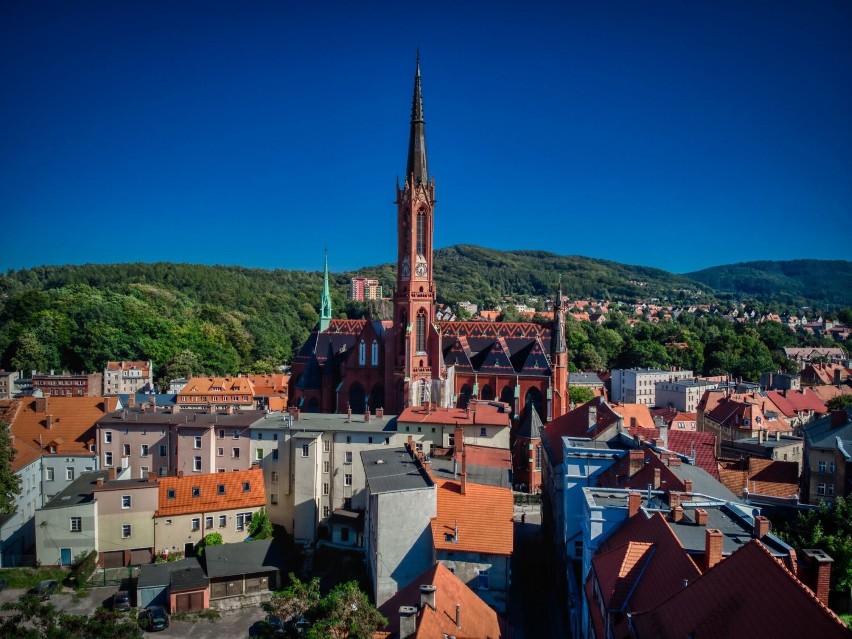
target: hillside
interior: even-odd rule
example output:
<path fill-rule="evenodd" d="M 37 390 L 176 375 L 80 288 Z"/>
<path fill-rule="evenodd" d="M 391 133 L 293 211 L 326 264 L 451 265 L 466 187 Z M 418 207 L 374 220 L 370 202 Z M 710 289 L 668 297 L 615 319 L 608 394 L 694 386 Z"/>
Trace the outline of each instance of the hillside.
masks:
<path fill-rule="evenodd" d="M 728 293 L 740 297 L 751 297 L 764 301 L 776 301 L 784 304 L 822 308 L 852 306 L 852 262 L 837 260 L 795 260 L 791 261 L 758 261 L 718 266 L 687 274 L 685 275 L 722 293 Z"/>

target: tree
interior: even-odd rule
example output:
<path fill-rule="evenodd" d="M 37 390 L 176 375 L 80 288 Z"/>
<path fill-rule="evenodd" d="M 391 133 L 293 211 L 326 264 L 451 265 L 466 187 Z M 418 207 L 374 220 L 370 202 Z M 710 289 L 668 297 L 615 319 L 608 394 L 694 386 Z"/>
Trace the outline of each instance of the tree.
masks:
<path fill-rule="evenodd" d="M 317 617 L 308 629 L 307 639 L 371 639 L 376 631 L 388 622 L 370 602 L 366 595 L 359 588 L 357 582 L 351 581 L 337 586 L 319 602 Z"/>
<path fill-rule="evenodd" d="M 273 530 L 271 521 L 265 508 L 261 508 L 260 510 L 254 513 L 250 522 L 248 530 L 250 536 L 253 540 L 270 539 L 273 537 Z"/>
<path fill-rule="evenodd" d="M 182 377 L 188 379 L 192 377 L 195 373 L 201 372 L 201 367 L 198 356 L 192 351 L 188 349 L 184 349 L 174 355 L 170 361 L 165 364 L 164 369 L 163 376 L 160 381 L 161 388 L 166 389 L 170 380 Z"/>
<path fill-rule="evenodd" d="M 134 619 L 108 609 L 100 608 L 90 615 L 77 615 L 61 612 L 49 602 L 44 602 L 32 595 L 27 593 L 20 596 L 18 600 L 5 603 L 1 608 L 8 613 L 0 618 L 0 636 L 9 639 L 98 639 L 105 637 L 116 639 L 138 639 L 143 636 Z"/>
<path fill-rule="evenodd" d="M 203 538 L 201 542 L 197 545 L 196 551 L 196 555 L 200 557 L 203 555 L 205 548 L 209 546 L 222 545 L 223 541 L 222 535 L 217 532 L 210 533 Z"/>
<path fill-rule="evenodd" d="M 14 357 L 12 357 L 11 362 L 12 366 L 17 370 L 31 371 L 32 370 L 42 371 L 47 369 L 47 354 L 44 348 L 33 331 L 28 330 L 21 333 L 18 338 Z"/>
<path fill-rule="evenodd" d="M 569 389 L 569 393 L 570 403 L 578 405 L 594 400 L 595 394 L 593 390 L 587 387 L 579 386 L 571 386 Z"/>
<path fill-rule="evenodd" d="M 827 403 L 827 407 L 831 410 L 846 410 L 852 406 L 852 395 L 842 395 L 831 399 Z"/>
<path fill-rule="evenodd" d="M 268 603 L 264 605 L 266 610 L 287 622 L 300 616 L 308 617 L 318 606 L 321 598 L 320 593 L 320 580 L 316 577 L 307 583 L 302 582 L 291 572 L 289 578 L 291 583 L 286 589 L 276 592 Z"/>
<path fill-rule="evenodd" d="M 0 514 L 13 513 L 16 509 L 16 497 L 20 495 L 21 485 L 20 477 L 12 471 L 11 464 L 16 451 L 12 446 L 12 439 L 10 425 L 5 422 L 0 422 Z"/>

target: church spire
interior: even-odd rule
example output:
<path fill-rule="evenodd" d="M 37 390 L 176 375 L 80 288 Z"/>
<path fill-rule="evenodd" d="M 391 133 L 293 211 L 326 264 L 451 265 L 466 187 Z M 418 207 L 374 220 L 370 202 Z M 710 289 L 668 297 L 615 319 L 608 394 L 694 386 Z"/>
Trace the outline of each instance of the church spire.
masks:
<path fill-rule="evenodd" d="M 560 276 L 556 299 L 554 307 L 555 322 L 553 336 L 553 352 L 556 354 L 567 352 L 565 332 L 565 326 L 564 303 L 562 293 L 561 274 Z"/>
<path fill-rule="evenodd" d="M 420 54 L 418 48 L 417 57 L 414 90 L 411 115 L 410 135 L 406 173 L 406 181 L 413 175 L 415 184 L 427 182 L 428 178 L 425 130 L 421 89 L 420 62 Z"/>
<path fill-rule="evenodd" d="M 324 279 L 320 310 L 320 314 L 319 331 L 323 332 L 328 329 L 331 320 L 332 310 L 328 272 L 328 266 L 327 247 L 325 251 Z"/>

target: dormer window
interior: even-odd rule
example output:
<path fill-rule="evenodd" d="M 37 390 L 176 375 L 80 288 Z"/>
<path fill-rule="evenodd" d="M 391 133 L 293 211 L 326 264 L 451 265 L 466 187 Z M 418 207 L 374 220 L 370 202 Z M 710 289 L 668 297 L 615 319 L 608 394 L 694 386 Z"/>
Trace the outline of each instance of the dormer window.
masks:
<path fill-rule="evenodd" d="M 167 490 L 167 497 L 170 501 L 171 500 L 175 499 L 176 494 L 175 489 L 171 488 Z"/>
<path fill-rule="evenodd" d="M 195 498 L 200 497 L 200 487 L 192 487 L 192 497 Z"/>
<path fill-rule="evenodd" d="M 243 492 L 249 492 L 251 488 L 250 483 L 251 482 L 243 482 Z"/>
<path fill-rule="evenodd" d="M 220 495 L 225 495 L 226 492 L 224 484 L 218 484 L 217 489 L 217 494 Z"/>

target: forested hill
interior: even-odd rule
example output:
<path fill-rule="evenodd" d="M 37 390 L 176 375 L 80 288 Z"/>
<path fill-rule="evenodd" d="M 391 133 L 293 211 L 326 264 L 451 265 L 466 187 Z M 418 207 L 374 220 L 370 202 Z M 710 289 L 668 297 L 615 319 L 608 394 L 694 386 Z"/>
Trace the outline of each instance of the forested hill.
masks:
<path fill-rule="evenodd" d="M 649 267 L 624 265 L 620 263 L 578 256 L 564 256 L 542 251 L 503 251 L 469 245 L 457 245 L 435 251 L 434 268 L 439 300 L 450 303 L 467 300 L 490 306 L 503 302 L 504 296 L 515 295 L 551 296 L 561 276 L 564 293 L 573 298 L 630 300 L 650 298 L 692 299 L 714 294 L 711 288 L 686 277 Z M 364 268 L 358 273 L 380 279 L 385 284 L 395 281 L 395 264 L 386 264 L 381 266 Z"/>
<path fill-rule="evenodd" d="M 713 267 L 685 275 L 690 278 L 699 281 L 720 292 L 733 294 L 738 297 L 750 297 L 765 301 L 776 301 L 783 304 L 814 307 L 822 309 L 829 307 L 852 307 L 852 262 L 839 260 L 793 260 L 789 261 L 756 261 Z"/>

